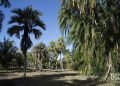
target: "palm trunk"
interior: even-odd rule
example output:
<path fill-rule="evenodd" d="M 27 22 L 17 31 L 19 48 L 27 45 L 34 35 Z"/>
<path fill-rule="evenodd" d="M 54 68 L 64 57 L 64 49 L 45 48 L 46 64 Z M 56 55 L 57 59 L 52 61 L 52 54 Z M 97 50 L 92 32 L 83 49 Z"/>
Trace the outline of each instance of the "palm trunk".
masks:
<path fill-rule="evenodd" d="M 38 69 L 37 68 L 37 54 L 34 54 L 35 60 L 34 66 L 34 70 Z"/>
<path fill-rule="evenodd" d="M 69 69 L 68 61 L 67 60 L 66 67 L 67 65 L 66 69 Z"/>
<path fill-rule="evenodd" d="M 49 71 L 51 69 L 50 67 L 51 63 L 50 65 L 50 59 L 49 62 Z"/>
<path fill-rule="evenodd" d="M 110 74 L 112 70 L 112 63 L 111 52 L 109 52 L 109 56 L 108 63 L 108 69 L 106 73 L 105 80 L 107 80 L 110 75 Z"/>
<path fill-rule="evenodd" d="M 40 64 L 40 71 L 42 71 L 42 59 L 41 57 Z"/>
<path fill-rule="evenodd" d="M 90 78 L 91 72 L 91 64 L 90 59 L 91 61 L 91 56 L 89 52 L 89 49 L 87 52 L 88 64 L 88 75 Z"/>
<path fill-rule="evenodd" d="M 57 69 L 57 59 L 56 61 L 56 71 Z"/>
<path fill-rule="evenodd" d="M 40 55 L 38 53 L 37 62 L 37 70 L 40 70 Z"/>
<path fill-rule="evenodd" d="M 26 78 L 26 74 L 27 64 L 27 55 L 25 51 L 24 54 L 24 80 Z"/>
<path fill-rule="evenodd" d="M 27 51 L 28 47 L 27 49 L 27 43 L 26 39 L 28 38 L 28 30 L 26 29 L 25 28 L 23 36 L 24 42 L 25 43 L 21 46 L 22 52 L 23 50 L 24 60 L 24 79 L 26 79 L 26 75 L 27 63 Z M 27 27 L 26 26 L 26 28 L 27 28 Z M 22 41 L 23 41 L 23 40 L 22 39 Z"/>
<path fill-rule="evenodd" d="M 42 55 L 40 50 L 40 57 L 39 55 L 40 61 L 40 71 L 42 71 Z"/>
<path fill-rule="evenodd" d="M 64 70 L 63 67 L 63 62 L 61 57 L 61 53 L 60 55 L 61 61 L 61 66 L 62 70 Z"/>

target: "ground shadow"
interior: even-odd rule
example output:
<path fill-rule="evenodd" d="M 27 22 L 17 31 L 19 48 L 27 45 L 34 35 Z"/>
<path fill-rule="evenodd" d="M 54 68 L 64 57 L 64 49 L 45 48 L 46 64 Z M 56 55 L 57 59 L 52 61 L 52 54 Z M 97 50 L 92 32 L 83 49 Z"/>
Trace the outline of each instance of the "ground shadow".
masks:
<path fill-rule="evenodd" d="M 70 82 L 67 80 L 62 80 L 59 78 L 69 76 L 73 77 L 77 75 L 77 73 L 68 73 L 70 74 L 66 73 L 62 73 L 64 74 L 59 74 L 45 75 L 39 75 L 32 77 L 27 77 L 25 81 L 23 78 L 19 78 L 7 80 L 3 79 L 5 80 L 0 80 L 0 86 L 98 86 L 96 85 L 101 84 L 105 82 L 101 82 L 97 79 L 80 80 L 74 80 L 74 79 Z"/>
<path fill-rule="evenodd" d="M 18 76 L 14 73 L 22 73 L 23 72 L 23 68 L 19 69 L 15 68 L 11 68 L 11 69 L 4 70 L 0 70 L 0 77 L 5 76 Z M 35 72 L 37 70 L 28 69 L 25 71 L 30 72 Z M 1 85 L 0 84 L 0 86 L 1 86 Z"/>

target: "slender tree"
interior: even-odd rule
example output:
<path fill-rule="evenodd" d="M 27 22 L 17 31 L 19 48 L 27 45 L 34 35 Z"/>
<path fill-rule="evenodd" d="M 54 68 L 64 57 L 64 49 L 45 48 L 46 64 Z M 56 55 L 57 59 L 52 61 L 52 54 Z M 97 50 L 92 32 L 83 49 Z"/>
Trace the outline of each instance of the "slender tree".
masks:
<path fill-rule="evenodd" d="M 58 63 L 57 58 L 58 60 L 58 55 L 56 46 L 56 42 L 55 41 L 51 41 L 48 47 L 48 51 L 50 52 L 50 57 L 53 61 L 54 58 L 56 66 L 56 71 L 58 68 L 57 67 Z"/>
<path fill-rule="evenodd" d="M 62 53 L 63 55 L 66 48 L 66 45 L 64 39 L 61 37 L 59 38 L 58 39 L 56 47 L 60 56 L 60 59 L 61 63 L 60 61 L 61 65 L 62 71 L 63 69 L 63 64 L 62 57 Z"/>
<path fill-rule="evenodd" d="M 37 56 L 38 64 L 39 64 L 38 67 L 41 72 L 42 70 L 42 65 L 43 67 L 42 62 L 43 64 L 43 58 L 44 60 L 46 56 L 47 58 L 47 52 L 46 54 L 47 49 L 46 51 L 46 45 L 45 44 L 41 42 L 42 43 L 40 43 L 33 48 L 34 49 L 34 53 L 35 51 L 37 55 L 35 56 Z"/>
<path fill-rule="evenodd" d="M 42 34 L 40 30 L 36 28 L 40 28 L 39 27 L 45 30 L 45 24 L 40 20 L 40 16 L 42 15 L 39 11 L 35 10 L 30 6 L 27 7 L 23 9 L 18 9 L 20 8 L 12 10 L 12 13 L 16 14 L 10 18 L 12 19 L 9 21 L 9 24 L 14 24 L 7 30 L 9 31 L 7 31 L 10 36 L 16 35 L 17 38 L 20 38 L 20 32 L 24 31 L 23 32 L 23 35 L 21 37 L 21 44 L 20 42 L 21 49 L 23 53 L 25 59 L 24 60 L 24 79 L 26 76 L 26 66 L 27 54 L 27 50 L 32 46 L 32 42 L 30 38 L 30 35 L 31 33 L 34 34 L 36 39 L 38 39 L 41 35 Z"/>

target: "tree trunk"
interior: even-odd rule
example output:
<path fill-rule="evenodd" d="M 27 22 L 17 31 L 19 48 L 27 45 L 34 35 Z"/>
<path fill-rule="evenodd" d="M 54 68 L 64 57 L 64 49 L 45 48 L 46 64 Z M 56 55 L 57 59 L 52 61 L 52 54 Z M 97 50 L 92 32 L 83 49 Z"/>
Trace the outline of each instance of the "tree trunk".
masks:
<path fill-rule="evenodd" d="M 43 61 L 42 56 L 42 51 L 40 51 L 40 57 L 39 55 L 40 63 L 40 71 L 42 71 L 42 59 Z"/>
<path fill-rule="evenodd" d="M 40 55 L 38 53 L 37 58 L 37 70 L 40 70 Z"/>
<path fill-rule="evenodd" d="M 61 64 L 62 72 L 64 70 L 63 67 L 63 62 L 61 57 L 61 53 L 60 56 L 61 60 Z"/>
<path fill-rule="evenodd" d="M 42 59 L 41 57 L 40 64 L 40 71 L 42 71 Z"/>
<path fill-rule="evenodd" d="M 65 68 L 69 69 L 69 67 L 68 60 L 66 64 L 68 66 Z"/>
<path fill-rule="evenodd" d="M 105 80 L 107 80 L 110 75 L 112 68 L 112 63 L 111 52 L 109 52 L 109 56 L 108 63 L 108 69 L 106 73 Z"/>
<path fill-rule="evenodd" d="M 24 80 L 26 78 L 26 74 L 27 64 L 27 54 L 28 53 L 24 52 Z"/>
<path fill-rule="evenodd" d="M 49 59 L 49 71 L 51 69 L 50 66 L 51 66 L 50 61 Z"/>
<path fill-rule="evenodd" d="M 57 59 L 56 61 L 56 71 L 57 69 Z"/>
<path fill-rule="evenodd" d="M 37 54 L 34 54 L 35 61 L 34 66 L 34 70 L 38 69 L 37 68 Z"/>

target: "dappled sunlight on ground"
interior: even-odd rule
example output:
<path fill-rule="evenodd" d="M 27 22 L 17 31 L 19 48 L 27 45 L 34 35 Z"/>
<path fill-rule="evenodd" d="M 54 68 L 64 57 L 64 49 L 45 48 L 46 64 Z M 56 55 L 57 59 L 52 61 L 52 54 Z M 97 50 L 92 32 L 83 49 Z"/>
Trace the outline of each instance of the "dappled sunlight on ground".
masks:
<path fill-rule="evenodd" d="M 85 80 L 85 76 L 80 76 L 77 72 L 69 71 L 59 72 L 49 71 L 45 71 L 41 72 L 37 71 L 38 72 L 29 72 L 27 73 L 27 77 L 25 81 L 22 77 L 23 75 L 23 73 L 22 72 L 6 73 L 6 75 L 4 75 L 4 73 L 1 73 L 0 80 L 0 86 L 112 86 L 114 86 L 109 84 L 107 85 L 108 84 L 105 85 L 105 82 L 101 81 L 98 81 L 100 80 L 96 78 L 94 79 L 88 79 L 86 78 Z M 3 76 L 1 75 L 3 74 Z M 14 75 L 11 75 L 12 74 Z"/>

